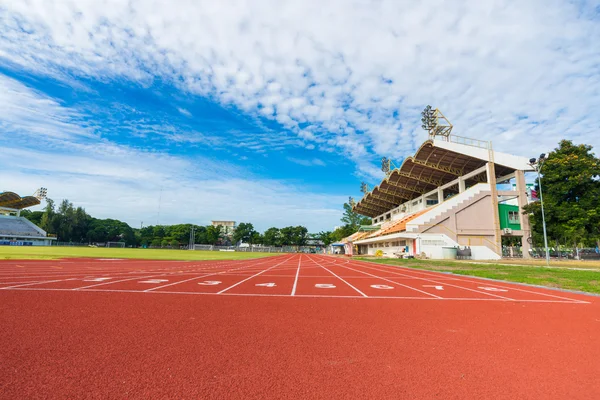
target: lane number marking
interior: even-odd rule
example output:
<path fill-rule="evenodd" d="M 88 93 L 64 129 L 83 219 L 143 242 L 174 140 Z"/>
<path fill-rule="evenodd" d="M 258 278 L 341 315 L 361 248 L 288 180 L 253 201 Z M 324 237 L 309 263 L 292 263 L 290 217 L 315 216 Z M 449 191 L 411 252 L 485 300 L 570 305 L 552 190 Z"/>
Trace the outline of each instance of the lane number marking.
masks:
<path fill-rule="evenodd" d="M 139 281 L 138 283 L 158 284 L 164 282 L 168 282 L 168 280 L 166 279 L 152 279 L 151 280 Z"/>
<path fill-rule="evenodd" d="M 89 282 L 100 282 L 112 279 L 113 278 L 107 277 L 100 277 L 102 278 L 97 278 L 85 279 L 82 281 Z"/>
<path fill-rule="evenodd" d="M 369 285 L 373 288 L 378 289 L 382 289 L 386 290 L 393 289 L 393 287 L 388 285 L 379 284 L 375 284 L 373 285 Z"/>
<path fill-rule="evenodd" d="M 271 283 L 266 283 L 256 284 L 255 286 L 267 287 L 272 288 L 270 287 L 275 287 L 276 285 L 276 283 L 269 282 Z"/>
<path fill-rule="evenodd" d="M 332 284 L 315 284 L 315 287 L 318 288 L 328 289 L 332 288 L 336 288 L 336 286 Z"/>
<path fill-rule="evenodd" d="M 202 285 L 210 285 L 208 286 L 214 285 L 218 285 L 223 282 L 219 281 L 203 281 L 205 282 L 200 282 L 197 284 Z"/>
<path fill-rule="evenodd" d="M 442 290 L 443 292 L 444 288 L 444 287 L 440 285 L 423 285 L 423 287 L 432 287 L 436 289 L 437 290 Z"/>
<path fill-rule="evenodd" d="M 477 287 L 480 289 L 488 291 L 499 292 L 506 292 L 509 290 L 505 289 L 498 288 L 492 287 Z"/>

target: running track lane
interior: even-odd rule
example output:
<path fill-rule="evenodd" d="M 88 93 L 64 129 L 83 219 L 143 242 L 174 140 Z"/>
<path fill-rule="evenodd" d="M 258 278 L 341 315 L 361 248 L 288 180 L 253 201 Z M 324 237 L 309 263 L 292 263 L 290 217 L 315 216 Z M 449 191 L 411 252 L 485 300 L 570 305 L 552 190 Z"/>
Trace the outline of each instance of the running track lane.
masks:
<path fill-rule="evenodd" d="M 459 286 L 469 281 L 513 289 L 518 288 L 588 302 L 543 303 L 519 301 L 500 301 L 366 298 L 270 297 L 74 291 L 0 290 L 0 398 L 198 398 L 227 399 L 272 398 L 300 399 L 415 398 L 578 399 L 600 398 L 600 385 L 596 382 L 600 372 L 600 304 L 594 297 L 460 277 L 465 282 L 447 281 Z M 322 256 L 302 256 L 298 285 L 302 284 L 304 265 L 308 271 L 304 279 L 336 278 L 314 264 L 320 264 L 366 293 L 372 278 L 348 268 L 395 280 L 394 273 L 436 280 L 450 277 L 446 275 L 368 264 Z M 293 280 L 298 270 L 291 260 L 258 276 L 277 275 Z M 262 266 L 248 266 L 252 271 L 238 277 L 239 282 L 284 260 L 278 257 Z M 165 262 L 161 271 L 139 271 L 160 274 L 174 270 Z M 198 275 L 205 269 L 197 265 Z M 122 271 L 131 269 L 124 263 Z"/>

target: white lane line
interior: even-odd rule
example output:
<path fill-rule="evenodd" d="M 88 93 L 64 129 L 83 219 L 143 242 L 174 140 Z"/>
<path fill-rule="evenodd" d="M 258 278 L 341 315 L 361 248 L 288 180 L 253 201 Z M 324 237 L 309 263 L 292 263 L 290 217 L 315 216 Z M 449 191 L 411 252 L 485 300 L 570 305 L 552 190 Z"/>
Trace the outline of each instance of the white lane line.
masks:
<path fill-rule="evenodd" d="M 293 258 L 293 256 L 269 268 L 262 271 L 243 280 L 231 286 L 224 289 L 219 292 L 216 293 L 218 294 L 222 294 L 227 291 L 241 284 L 242 283 L 247 281 L 257 276 L 261 275 L 261 274 L 270 270 L 288 261 Z"/>
<path fill-rule="evenodd" d="M 215 272 L 195 277 L 181 281 L 175 282 L 152 288 L 143 291 L 146 292 L 150 292 L 159 289 L 183 283 L 197 279 L 200 279 L 206 277 L 215 275 L 224 274 L 231 271 L 235 271 L 240 270 L 246 268 L 255 267 L 255 266 L 273 260 L 262 260 L 261 262 L 249 265 L 245 265 L 241 267 L 218 272 Z M 234 264 L 228 264 L 231 265 L 236 265 Z"/>
<path fill-rule="evenodd" d="M 297 271 L 295 276 L 295 280 L 293 286 L 291 294 L 291 296 L 295 296 L 298 280 L 300 270 L 301 262 L 302 255 L 300 255 L 298 263 Z"/>
<path fill-rule="evenodd" d="M 77 278 L 70 278 L 68 279 L 63 279 L 55 280 L 43 281 L 32 283 L 23 284 L 10 286 L 0 288 L 0 290 L 4 290 L 8 289 L 19 288 L 25 286 L 40 284 L 49 283 L 59 282 L 63 282 L 72 280 Z"/>
<path fill-rule="evenodd" d="M 378 296 L 366 297 L 355 295 L 307 295 L 297 294 L 294 298 L 341 298 L 364 299 L 402 299 L 406 300 L 453 301 L 473 301 L 496 302 L 508 302 L 513 300 L 509 300 L 490 298 L 441 298 L 405 296 Z M 519 302 L 538 303 L 582 304 L 588 304 L 591 302 L 566 300 L 519 300 Z M 254 296 L 261 297 L 274 297 L 291 298 L 291 296 L 284 294 L 264 294 L 242 293 L 223 293 L 222 296 L 243 296 L 250 297 Z M 124 293 L 144 293 L 144 291 L 137 290 L 103 289 L 86 289 L 77 291 L 80 293 L 107 292 Z M 9 289 L 15 291 L 64 291 L 73 293 L 72 289 L 56 288 L 43 288 L 24 287 L 20 288 Z M 168 291 L 158 291 L 150 293 L 157 294 L 203 295 L 218 295 L 218 293 L 210 292 L 190 292 Z"/>
<path fill-rule="evenodd" d="M 438 299 L 442 299 L 444 298 L 418 289 L 392 280 L 371 274 L 370 273 L 354 269 L 346 266 L 341 267 L 345 268 L 361 273 L 365 274 L 369 276 L 389 282 L 393 283 L 400 286 L 419 292 Z"/>
<path fill-rule="evenodd" d="M 328 269 L 321 265 L 310 257 L 309 258 L 309 259 L 334 276 L 339 279 L 347 285 L 363 296 L 365 297 L 369 297 L 361 291 L 339 276 Z"/>
<path fill-rule="evenodd" d="M 530 290 L 522 289 L 517 287 L 507 286 L 498 285 L 496 280 L 475 280 L 471 279 L 455 278 L 458 281 L 488 285 L 506 289 L 519 291 L 534 294 L 566 300 L 570 300 L 573 302 L 581 301 L 581 300 L 564 297 Z M 402 266 L 394 266 L 375 263 L 379 266 L 397 270 L 399 269 L 407 272 L 424 275 L 425 276 L 432 276 L 437 277 L 441 273 L 433 271 L 424 271 Z M 359 261 L 354 261 L 354 263 L 369 264 L 374 264 L 369 262 Z M 503 284 L 509 284 L 512 282 L 506 282 Z M 539 289 L 544 290 L 544 287 Z M 551 288 L 546 289 L 551 291 Z M 385 271 L 389 272 L 395 273 L 391 271 Z M 514 283 L 518 285 L 520 283 Z"/>
<path fill-rule="evenodd" d="M 486 292 L 455 285 L 445 282 L 441 282 L 430 279 L 424 278 L 419 278 L 424 281 L 439 284 L 437 285 L 448 286 L 458 288 L 464 290 L 471 291 L 476 293 L 483 294 L 489 296 L 496 297 L 507 300 L 516 301 L 515 299 Z M 381 272 L 390 272 L 386 270 L 382 270 L 368 266 L 362 266 L 362 267 Z M 400 276 L 401 277 L 411 277 L 397 272 L 393 274 Z M 349 268 L 348 266 L 343 268 Z"/>
<path fill-rule="evenodd" d="M 111 284 L 123 282 L 130 281 L 138 279 L 145 279 L 154 277 L 159 276 L 165 276 L 169 275 L 166 273 L 162 273 L 164 274 L 157 274 L 146 276 L 136 277 L 111 281 L 105 281 L 101 283 L 80 287 L 70 289 L 75 291 L 79 290 L 86 289 L 93 287 L 101 286 Z"/>

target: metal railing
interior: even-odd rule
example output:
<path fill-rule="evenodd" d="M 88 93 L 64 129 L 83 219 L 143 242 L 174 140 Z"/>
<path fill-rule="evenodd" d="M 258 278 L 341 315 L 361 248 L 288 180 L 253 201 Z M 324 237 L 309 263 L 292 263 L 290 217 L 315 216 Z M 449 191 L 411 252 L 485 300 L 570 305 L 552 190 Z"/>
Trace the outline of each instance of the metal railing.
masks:
<path fill-rule="evenodd" d="M 461 144 L 488 150 L 490 149 L 490 145 L 488 141 L 485 141 L 477 139 L 464 137 L 456 135 L 449 135 L 447 141 L 454 143 Z"/>
<path fill-rule="evenodd" d="M 600 249 L 596 248 L 567 248 L 563 247 L 557 248 L 550 247 L 549 252 L 550 258 L 557 260 L 600 260 Z M 523 258 L 522 248 L 521 246 L 502 246 L 502 256 L 508 258 Z M 545 248 L 541 247 L 534 247 L 529 250 L 529 255 L 535 259 L 545 259 Z"/>

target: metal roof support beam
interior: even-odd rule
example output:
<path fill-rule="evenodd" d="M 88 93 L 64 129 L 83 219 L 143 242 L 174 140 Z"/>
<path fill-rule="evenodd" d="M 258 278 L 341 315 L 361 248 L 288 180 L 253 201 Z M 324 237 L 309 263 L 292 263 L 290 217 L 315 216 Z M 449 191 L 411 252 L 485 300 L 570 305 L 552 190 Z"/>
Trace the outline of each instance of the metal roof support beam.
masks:
<path fill-rule="evenodd" d="M 390 209 L 398 207 L 398 203 L 394 201 L 390 200 L 391 199 L 380 194 L 375 194 L 371 192 L 369 197 L 369 201 L 373 199 L 375 204 L 381 205 Z"/>
<path fill-rule="evenodd" d="M 378 213 L 375 215 L 379 215 L 385 213 L 387 210 L 385 208 L 377 206 L 367 203 L 362 200 L 357 204 L 356 208 L 357 207 L 362 207 L 366 209 Z"/>
<path fill-rule="evenodd" d="M 390 207 L 393 208 L 397 207 L 400 203 L 401 201 L 396 198 L 394 198 L 391 196 L 381 193 L 381 190 L 378 190 L 378 193 L 371 192 L 370 196 L 374 199 L 384 202 Z"/>
<path fill-rule="evenodd" d="M 444 183 L 440 180 L 438 180 L 430 178 L 420 176 L 416 176 L 411 173 L 402 172 L 398 172 L 401 176 L 408 177 L 406 178 L 417 180 L 421 182 L 429 184 L 437 187 L 442 185 Z"/>
<path fill-rule="evenodd" d="M 390 182 L 392 181 L 386 183 L 389 185 L 409 191 L 420 194 L 423 194 L 427 191 L 423 188 L 418 188 L 415 186 L 411 186 L 403 184 L 399 182 Z"/>
<path fill-rule="evenodd" d="M 443 166 L 435 163 L 430 163 L 430 162 L 413 159 L 411 160 L 414 164 L 433 169 L 437 171 L 448 173 L 456 176 L 460 176 L 464 173 L 462 169 Z"/>
<path fill-rule="evenodd" d="M 366 203 L 371 204 L 375 206 L 379 206 L 388 209 L 388 210 L 397 206 L 395 203 L 393 203 L 376 198 L 371 192 L 368 196 L 363 199 Z"/>
<path fill-rule="evenodd" d="M 377 191 L 382 193 L 383 194 L 390 196 L 394 198 L 394 201 L 399 201 L 399 205 L 400 204 L 409 199 L 411 198 L 403 192 L 401 192 L 396 190 L 392 190 L 385 188 L 378 188 Z"/>

